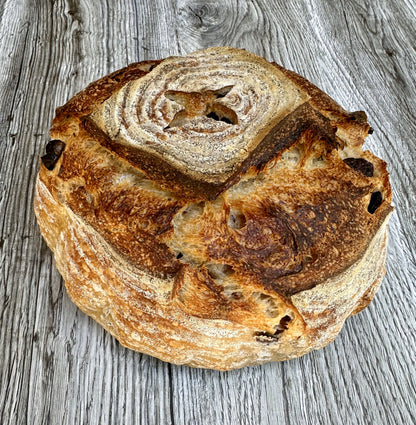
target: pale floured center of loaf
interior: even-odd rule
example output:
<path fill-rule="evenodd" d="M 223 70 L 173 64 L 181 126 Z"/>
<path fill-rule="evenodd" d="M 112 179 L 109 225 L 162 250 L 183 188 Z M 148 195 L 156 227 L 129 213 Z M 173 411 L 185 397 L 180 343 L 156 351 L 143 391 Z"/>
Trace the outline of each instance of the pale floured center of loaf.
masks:
<path fill-rule="evenodd" d="M 115 142 L 131 148 L 148 152 L 194 178 L 212 183 L 224 182 L 235 171 L 274 126 L 309 98 L 302 92 L 275 67 L 262 58 L 248 52 L 232 48 L 210 48 L 182 57 L 170 57 L 142 78 L 129 82 L 97 108 L 90 118 Z"/>

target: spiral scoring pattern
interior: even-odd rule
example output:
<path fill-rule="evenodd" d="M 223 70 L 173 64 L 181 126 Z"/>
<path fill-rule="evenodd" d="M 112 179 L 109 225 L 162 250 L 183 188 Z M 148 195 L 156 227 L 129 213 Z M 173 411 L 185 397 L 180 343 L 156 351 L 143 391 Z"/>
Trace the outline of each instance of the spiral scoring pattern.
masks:
<path fill-rule="evenodd" d="M 306 100 L 306 96 L 282 75 L 279 70 L 265 60 L 245 51 L 231 48 L 211 48 L 183 57 L 172 57 L 165 60 L 143 78 L 129 82 L 105 102 L 91 116 L 97 125 L 110 136 L 113 141 L 155 154 L 171 165 L 184 171 L 192 176 L 214 182 L 223 180 L 238 167 L 274 125 Z M 216 103 L 234 111 L 238 119 L 236 124 L 216 120 L 203 113 L 203 106 L 199 105 L 200 112 L 190 118 L 185 119 L 181 126 L 168 127 L 172 120 L 179 111 L 195 108 L 195 103 L 191 102 L 187 105 L 166 97 L 166 91 L 179 91 L 194 94 L 197 99 L 199 94 L 209 91 L 216 91 L 229 86 L 233 88 L 223 97 L 216 99 Z"/>

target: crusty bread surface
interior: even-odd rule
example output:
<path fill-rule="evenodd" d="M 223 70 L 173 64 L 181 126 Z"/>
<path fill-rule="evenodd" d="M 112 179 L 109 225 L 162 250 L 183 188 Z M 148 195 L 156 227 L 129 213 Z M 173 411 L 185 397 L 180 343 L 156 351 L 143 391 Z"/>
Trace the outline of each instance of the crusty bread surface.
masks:
<path fill-rule="evenodd" d="M 133 64 L 93 83 L 56 111 L 46 152 L 42 157 L 36 186 L 35 211 L 42 235 L 54 253 L 57 267 L 64 279 L 69 296 L 78 307 L 104 327 L 125 346 L 172 363 L 223 370 L 297 357 L 332 342 L 348 317 L 369 305 L 385 274 L 388 220 L 392 211 L 390 186 L 385 162 L 363 148 L 364 140 L 371 130 L 364 112 L 346 112 L 331 98 L 298 74 L 243 50 L 221 47 L 206 49 L 184 56 Z"/>

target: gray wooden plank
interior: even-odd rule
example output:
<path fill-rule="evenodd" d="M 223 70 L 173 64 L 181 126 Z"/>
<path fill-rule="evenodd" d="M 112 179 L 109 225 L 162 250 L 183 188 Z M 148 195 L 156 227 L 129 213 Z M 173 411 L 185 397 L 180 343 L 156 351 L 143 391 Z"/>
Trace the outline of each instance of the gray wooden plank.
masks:
<path fill-rule="evenodd" d="M 415 168 L 415 87 L 416 5 L 410 0 L 372 2 L 307 0 L 284 1 L 216 0 L 98 1 L 74 0 L 47 2 L 1 0 L 0 5 L 0 202 L 0 424 L 52 423 L 125 424 L 377 424 L 416 423 L 415 335 L 416 227 L 412 207 L 416 197 Z M 350 319 L 335 342 L 324 349 L 292 361 L 249 368 L 224 373 L 173 366 L 123 348 L 69 301 L 51 255 L 39 234 L 32 210 L 34 181 L 38 165 L 38 156 L 47 140 L 53 110 L 94 79 L 134 61 L 185 53 L 213 45 L 230 45 L 245 48 L 301 73 L 326 91 L 348 109 L 366 109 L 375 132 L 366 145 L 389 162 L 396 207 L 392 220 L 387 277 L 370 308 Z"/>

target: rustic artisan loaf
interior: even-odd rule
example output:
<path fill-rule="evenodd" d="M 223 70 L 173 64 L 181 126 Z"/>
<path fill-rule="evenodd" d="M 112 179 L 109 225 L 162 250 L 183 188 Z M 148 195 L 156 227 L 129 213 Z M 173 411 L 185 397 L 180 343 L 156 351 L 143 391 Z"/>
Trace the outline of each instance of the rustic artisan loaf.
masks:
<path fill-rule="evenodd" d="M 56 263 L 72 300 L 126 346 L 176 364 L 225 370 L 260 363 L 297 357 L 330 343 L 339 332 L 346 318 L 369 305 L 384 276 L 388 218 L 391 212 L 391 194 L 385 162 L 361 148 L 370 129 L 364 112 L 348 113 L 323 92 L 298 75 L 243 50 L 221 47 L 163 60 L 136 63 L 96 81 L 57 110 L 37 181 L 35 210 L 43 236 L 55 255 Z"/>

